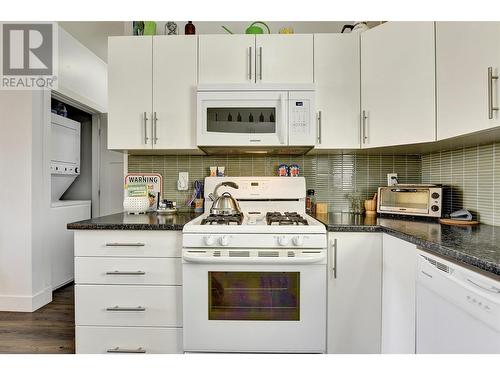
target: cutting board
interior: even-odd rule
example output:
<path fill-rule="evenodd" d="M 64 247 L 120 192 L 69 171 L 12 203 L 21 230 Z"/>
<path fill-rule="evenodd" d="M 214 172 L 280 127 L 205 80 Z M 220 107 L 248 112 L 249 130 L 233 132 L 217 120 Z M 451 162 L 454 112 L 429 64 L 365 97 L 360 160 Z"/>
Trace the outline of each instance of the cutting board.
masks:
<path fill-rule="evenodd" d="M 457 220 L 453 219 L 442 218 L 439 220 L 441 224 L 452 225 L 458 225 L 462 226 L 473 225 L 477 225 L 480 223 L 477 221 L 472 220 L 470 221 Z"/>

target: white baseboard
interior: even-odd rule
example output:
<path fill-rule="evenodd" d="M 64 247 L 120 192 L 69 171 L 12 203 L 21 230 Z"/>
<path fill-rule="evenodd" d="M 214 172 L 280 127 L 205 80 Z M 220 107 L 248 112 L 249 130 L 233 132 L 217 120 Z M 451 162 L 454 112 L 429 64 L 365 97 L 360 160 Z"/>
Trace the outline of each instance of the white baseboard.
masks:
<path fill-rule="evenodd" d="M 43 290 L 39 292 L 32 296 L 20 295 L 0 295 L 0 311 L 25 312 L 32 312 L 49 303 L 52 301 L 52 287 L 48 287 Z"/>

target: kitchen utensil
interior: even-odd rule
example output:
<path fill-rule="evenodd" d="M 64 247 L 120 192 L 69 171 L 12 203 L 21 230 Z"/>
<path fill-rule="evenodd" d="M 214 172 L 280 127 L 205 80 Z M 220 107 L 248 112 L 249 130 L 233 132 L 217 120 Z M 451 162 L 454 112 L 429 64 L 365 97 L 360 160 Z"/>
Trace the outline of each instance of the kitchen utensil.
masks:
<path fill-rule="evenodd" d="M 452 225 L 464 226 L 471 225 L 476 225 L 481 224 L 477 221 L 472 220 L 468 221 L 452 219 L 442 218 L 439 220 L 441 224 Z"/>
<path fill-rule="evenodd" d="M 255 25 L 259 24 L 263 25 L 267 29 L 267 33 L 270 34 L 270 29 L 267 24 L 261 21 L 255 21 L 257 22 L 253 22 L 246 30 L 245 33 L 248 34 L 264 34 L 264 30 L 260 27 Z"/>
<path fill-rule="evenodd" d="M 210 212 L 213 214 L 228 215 L 240 214 L 241 210 L 239 204 L 229 192 L 225 192 L 220 196 L 218 196 L 217 192 L 220 187 L 224 186 L 231 187 L 237 190 L 239 187 L 235 182 L 225 181 L 215 185 L 214 192 L 209 194 L 210 200 L 214 201 L 211 208 Z"/>
<path fill-rule="evenodd" d="M 239 204 L 229 192 L 225 192 L 220 196 L 218 197 L 212 205 L 210 212 L 213 214 L 224 215 L 231 215 L 238 214 L 241 212 Z"/>
<path fill-rule="evenodd" d="M 372 198 L 372 199 L 364 201 L 365 213 L 367 215 L 376 215 L 377 213 L 377 193 L 375 193 Z"/>

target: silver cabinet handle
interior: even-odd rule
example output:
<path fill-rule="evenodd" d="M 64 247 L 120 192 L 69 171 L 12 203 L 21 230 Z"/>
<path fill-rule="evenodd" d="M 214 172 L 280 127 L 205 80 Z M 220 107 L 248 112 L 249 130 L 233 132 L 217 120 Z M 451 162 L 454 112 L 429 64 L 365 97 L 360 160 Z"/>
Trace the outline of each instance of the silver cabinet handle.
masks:
<path fill-rule="evenodd" d="M 156 144 L 158 139 L 157 134 L 157 117 L 156 110 L 153 114 L 152 123 L 153 129 L 152 133 L 153 139 L 154 144 Z"/>
<path fill-rule="evenodd" d="M 334 241 L 330 241 L 330 244 L 333 250 L 329 252 L 330 262 L 330 275 L 334 277 L 333 278 L 337 279 L 337 239 L 332 240 Z"/>
<path fill-rule="evenodd" d="M 143 271 L 110 271 L 106 272 L 106 275 L 145 275 L 145 272 Z"/>
<path fill-rule="evenodd" d="M 145 243 L 106 243 L 105 246 L 108 247 L 144 247 L 145 245 Z"/>
<path fill-rule="evenodd" d="M 368 138 L 366 128 L 366 123 L 367 117 L 366 112 L 364 109 L 362 112 L 362 143 L 365 144 Z"/>
<path fill-rule="evenodd" d="M 488 117 L 489 119 L 493 119 L 493 112 L 499 110 L 499 108 L 494 106 L 493 101 L 493 80 L 498 80 L 498 75 L 493 75 L 493 69 L 492 67 L 488 67 Z"/>
<path fill-rule="evenodd" d="M 489 292 L 497 294 L 500 293 L 500 289 L 492 286 L 493 287 L 485 287 L 472 280 L 468 278 L 466 280 L 470 283 L 479 288 Z"/>
<path fill-rule="evenodd" d="M 140 347 L 136 349 L 129 349 L 117 347 L 109 349 L 107 349 L 107 353 L 123 353 L 138 354 L 142 354 L 146 353 L 146 349 L 145 351 L 142 347 Z"/>
<path fill-rule="evenodd" d="M 320 110 L 318 113 L 318 118 L 317 116 L 318 122 L 318 128 L 317 143 L 320 144 L 322 143 L 322 113 Z"/>
<path fill-rule="evenodd" d="M 116 306 L 112 307 L 108 307 L 107 306 L 106 311 L 117 312 L 123 312 L 121 311 L 130 312 L 143 312 L 147 309 L 146 308 L 141 306 L 133 307 L 125 307 Z"/>
<path fill-rule="evenodd" d="M 145 112 L 143 112 L 143 116 L 144 134 L 144 144 L 147 144 L 149 139 L 147 135 L 147 120 L 148 122 L 147 113 Z"/>
<path fill-rule="evenodd" d="M 259 78 L 262 82 L 263 71 L 262 73 L 262 47 L 259 47 Z"/>
<path fill-rule="evenodd" d="M 252 80 L 252 48 L 250 45 L 249 50 L 249 72 L 248 76 L 249 80 Z"/>

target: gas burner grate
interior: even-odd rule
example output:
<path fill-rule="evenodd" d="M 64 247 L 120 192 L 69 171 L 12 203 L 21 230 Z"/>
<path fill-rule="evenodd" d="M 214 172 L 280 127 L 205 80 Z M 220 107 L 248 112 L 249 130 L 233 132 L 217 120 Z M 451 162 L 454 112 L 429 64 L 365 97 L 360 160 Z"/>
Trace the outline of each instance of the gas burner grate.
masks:
<path fill-rule="evenodd" d="M 241 225 L 243 220 L 243 214 L 239 213 L 241 214 L 224 215 L 218 214 L 211 214 L 201 221 L 201 225 Z"/>
<path fill-rule="evenodd" d="M 309 225 L 306 219 L 296 212 L 286 212 L 282 213 L 278 212 L 268 212 L 266 215 L 266 221 L 268 225 Z"/>

